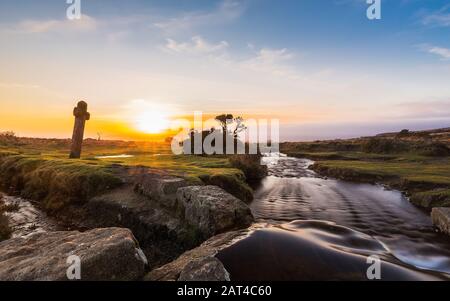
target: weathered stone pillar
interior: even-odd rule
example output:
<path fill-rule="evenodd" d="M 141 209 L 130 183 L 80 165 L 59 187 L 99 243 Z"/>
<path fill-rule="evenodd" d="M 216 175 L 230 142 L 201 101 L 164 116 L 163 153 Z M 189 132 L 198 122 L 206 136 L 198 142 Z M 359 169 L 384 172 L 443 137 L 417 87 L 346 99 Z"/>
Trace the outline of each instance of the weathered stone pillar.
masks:
<path fill-rule="evenodd" d="M 81 154 L 82 144 L 84 135 L 85 121 L 90 120 L 90 113 L 87 112 L 87 103 L 81 100 L 74 109 L 73 114 L 75 117 L 75 122 L 73 132 L 71 150 L 70 154 L 70 158 L 80 158 Z"/>

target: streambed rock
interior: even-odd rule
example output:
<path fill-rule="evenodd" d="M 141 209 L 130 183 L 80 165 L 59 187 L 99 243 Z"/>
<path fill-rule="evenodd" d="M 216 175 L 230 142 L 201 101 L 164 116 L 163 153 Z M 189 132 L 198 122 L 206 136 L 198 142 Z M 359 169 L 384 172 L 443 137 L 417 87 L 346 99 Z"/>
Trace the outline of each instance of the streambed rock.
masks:
<path fill-rule="evenodd" d="M 225 268 L 222 269 L 223 264 L 215 256 L 220 250 L 224 249 L 248 235 L 252 231 L 249 229 L 242 229 L 244 230 L 233 231 L 220 234 L 209 239 L 197 248 L 187 251 L 173 261 L 151 271 L 145 276 L 144 280 L 149 281 L 177 281 L 192 280 L 215 281 L 229 278 L 229 275 Z"/>
<path fill-rule="evenodd" d="M 58 232 L 38 233 L 26 238 L 14 238 L 0 243 L 0 280 L 5 281 L 19 280 L 24 281 L 46 280 L 57 281 L 68 280 L 66 273 L 72 262 L 67 263 L 69 255 L 77 255 L 81 261 L 81 280 L 140 280 L 144 274 L 146 263 L 146 259 L 144 255 L 130 230 L 121 228 L 93 229 L 83 233 L 75 231 L 67 232 Z"/>
<path fill-rule="evenodd" d="M 189 262 L 181 272 L 180 276 L 177 281 L 230 281 L 230 275 L 223 265 L 221 261 L 214 257 L 208 257 L 196 260 Z"/>
<path fill-rule="evenodd" d="M 443 232 L 449 235 L 450 235 L 450 208 L 439 207 L 437 208 L 433 208 L 432 211 L 431 216 L 433 224 Z"/>
<path fill-rule="evenodd" d="M 242 201 L 233 196 L 217 186 L 190 186 L 177 189 L 177 206 L 179 211 L 186 222 L 193 226 L 197 227 L 207 238 L 229 230 L 245 228 L 252 223 L 254 219 L 249 206 Z"/>

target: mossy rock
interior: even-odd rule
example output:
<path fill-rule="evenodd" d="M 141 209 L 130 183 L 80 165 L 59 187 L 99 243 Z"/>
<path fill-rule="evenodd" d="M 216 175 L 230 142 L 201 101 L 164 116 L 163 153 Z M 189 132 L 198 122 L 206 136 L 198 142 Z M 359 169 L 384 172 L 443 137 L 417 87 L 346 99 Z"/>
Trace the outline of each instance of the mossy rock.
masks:
<path fill-rule="evenodd" d="M 267 176 L 268 172 L 267 166 L 261 164 L 261 155 L 234 155 L 229 158 L 231 166 L 240 170 L 245 174 L 246 180 L 251 181 L 259 180 Z"/>
<path fill-rule="evenodd" d="M 245 181 L 245 179 L 241 179 L 236 175 L 220 174 L 215 175 L 203 175 L 199 178 L 207 185 L 214 185 L 219 187 L 223 189 L 237 198 L 247 203 L 251 202 L 253 199 L 253 191 L 249 185 Z"/>
<path fill-rule="evenodd" d="M 429 209 L 436 207 L 450 207 L 450 189 L 437 189 L 429 191 L 421 192 L 411 194 L 410 201 L 416 205 L 422 207 Z"/>

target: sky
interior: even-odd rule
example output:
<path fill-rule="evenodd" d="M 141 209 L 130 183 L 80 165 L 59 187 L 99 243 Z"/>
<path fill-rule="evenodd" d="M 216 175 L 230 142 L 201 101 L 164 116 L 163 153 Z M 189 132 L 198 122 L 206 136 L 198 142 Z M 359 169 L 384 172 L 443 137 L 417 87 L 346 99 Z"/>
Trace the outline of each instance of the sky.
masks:
<path fill-rule="evenodd" d="M 356 137 L 404 129 L 425 129 L 450 126 L 450 2 L 446 0 L 381 0 L 381 20 L 368 20 L 366 13 L 369 6 L 365 0 L 174 0 L 157 1 L 81 0 L 81 20 L 68 20 L 66 0 L 0 0 L 0 131 L 11 130 L 22 136 L 53 137 L 70 137 L 73 124 L 72 110 L 77 101 L 86 100 L 92 119 L 87 123 L 86 136 L 95 138 L 98 132 L 105 139 L 147 139 L 146 126 L 141 124 L 142 118 L 153 118 L 153 123 L 168 119 L 193 116 L 194 111 L 202 111 L 206 117 L 224 113 L 231 113 L 249 118 L 275 118 L 281 121 L 280 137 L 285 141 Z"/>

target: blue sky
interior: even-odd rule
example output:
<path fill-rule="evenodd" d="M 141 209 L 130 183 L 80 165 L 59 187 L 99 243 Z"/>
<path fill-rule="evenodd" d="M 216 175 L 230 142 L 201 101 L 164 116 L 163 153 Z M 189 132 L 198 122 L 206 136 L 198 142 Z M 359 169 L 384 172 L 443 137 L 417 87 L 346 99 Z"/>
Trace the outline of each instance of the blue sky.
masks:
<path fill-rule="evenodd" d="M 185 115 L 200 109 L 207 113 L 230 112 L 253 116 L 268 116 L 282 120 L 282 139 L 289 140 L 356 136 L 405 127 L 420 128 L 450 125 L 450 2 L 442 0 L 382 0 L 382 19 L 371 21 L 366 18 L 367 3 L 363 0 L 222 0 L 218 1 L 204 0 L 129 1 L 81 0 L 82 20 L 70 21 L 65 18 L 67 5 L 64 0 L 32 1 L 2 1 L 0 5 L 0 89 L 0 99 L 6 127 L 17 127 L 19 133 L 34 135 L 33 131 L 6 117 L 12 104 L 24 108 L 13 113 L 22 118 L 33 113 L 29 103 L 41 102 L 42 115 L 53 120 L 78 98 L 88 99 L 102 121 L 123 120 L 132 114 L 136 100 L 144 100 L 150 108 L 158 107 L 175 115 Z M 40 130 L 56 137 L 64 134 L 43 126 Z"/>

